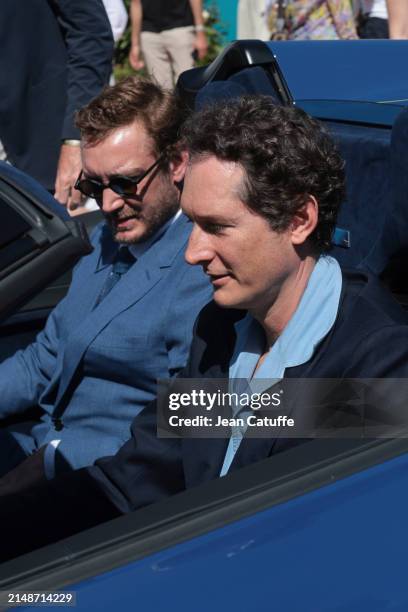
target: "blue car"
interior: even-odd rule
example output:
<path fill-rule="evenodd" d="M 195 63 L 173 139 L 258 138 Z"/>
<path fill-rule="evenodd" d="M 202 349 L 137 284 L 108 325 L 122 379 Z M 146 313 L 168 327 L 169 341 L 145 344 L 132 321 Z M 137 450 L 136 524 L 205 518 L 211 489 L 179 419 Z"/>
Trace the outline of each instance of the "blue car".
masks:
<path fill-rule="evenodd" d="M 208 483 L 0 565 L 0 601 L 2 605 L 75 605 L 77 610 L 216 611 L 232 610 L 240 612 L 272 610 L 294 612 L 407 612 L 408 592 L 406 573 L 408 490 L 408 439 L 394 439 L 316 439 Z M 323 122 L 335 138 L 346 161 L 348 192 L 334 237 L 334 253 L 341 263 L 369 270 L 380 275 L 403 305 L 408 295 L 406 260 L 408 233 L 408 89 L 405 75 L 408 41 L 271 42 L 243 41 L 231 44 L 210 66 L 182 74 L 177 87 L 190 107 L 198 107 L 212 99 L 254 93 L 273 96 L 277 104 L 298 105 Z M 86 241 L 79 227 L 51 212 L 50 217 L 61 223 L 69 240 L 77 239 L 75 257 L 86 251 Z M 31 183 L 22 190 L 32 206 L 45 209 L 45 197 Z M 18 212 L 22 177 L 16 174 L 13 178 L 16 195 L 9 194 L 8 205 Z M 7 270 L 0 251 L 0 296 Z M 0 168 L 0 197 L 9 180 Z M 5 316 L 16 305 L 10 302 Z"/>

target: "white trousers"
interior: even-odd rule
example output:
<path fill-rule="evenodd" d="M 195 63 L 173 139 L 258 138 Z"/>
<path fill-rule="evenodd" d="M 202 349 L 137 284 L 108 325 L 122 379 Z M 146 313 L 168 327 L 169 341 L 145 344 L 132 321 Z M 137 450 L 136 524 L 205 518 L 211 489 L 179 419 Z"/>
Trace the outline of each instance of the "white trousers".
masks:
<path fill-rule="evenodd" d="M 169 89 L 173 88 L 180 73 L 193 67 L 194 61 L 192 54 L 195 35 L 194 28 L 190 26 L 165 30 L 159 33 L 142 31 L 141 36 L 141 45 L 147 71 L 162 86 Z"/>
<path fill-rule="evenodd" d="M 265 14 L 266 8 L 268 4 L 267 0 L 238 0 L 237 25 L 237 39 L 252 39 L 269 40 L 270 36 L 270 33 L 268 29 Z"/>

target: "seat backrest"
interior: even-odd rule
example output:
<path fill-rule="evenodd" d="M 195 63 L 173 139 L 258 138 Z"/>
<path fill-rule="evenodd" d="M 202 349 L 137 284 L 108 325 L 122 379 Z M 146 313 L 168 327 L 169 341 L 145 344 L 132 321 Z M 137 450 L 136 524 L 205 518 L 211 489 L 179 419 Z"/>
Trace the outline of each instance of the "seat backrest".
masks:
<path fill-rule="evenodd" d="M 332 253 L 343 266 L 360 268 L 378 274 L 382 272 L 391 255 L 383 240 L 383 228 L 392 205 L 390 170 L 390 145 L 391 133 L 389 129 L 336 123 L 326 123 L 327 127 L 335 140 L 342 156 L 345 161 L 347 196 L 340 209 L 337 221 L 337 228 Z"/>
<path fill-rule="evenodd" d="M 262 67 L 258 67 L 246 68 L 238 72 L 225 81 L 218 80 L 212 81 L 204 86 L 197 94 L 195 101 L 195 109 L 198 110 L 211 103 L 216 101 L 232 99 L 245 95 L 252 94 L 269 95 L 276 101 L 276 105 L 281 103 L 276 93 L 276 90 L 267 72 Z"/>
<path fill-rule="evenodd" d="M 338 218 L 338 226 L 350 229 L 351 248 L 347 251 L 336 246 L 333 253 L 343 265 L 350 265 L 382 276 L 393 292 L 408 295 L 408 277 L 406 270 L 408 251 L 408 109 L 403 109 L 395 120 L 392 129 L 368 128 L 349 128 L 349 133 L 343 128 L 337 128 L 337 139 L 342 154 L 346 161 L 348 196 Z"/>

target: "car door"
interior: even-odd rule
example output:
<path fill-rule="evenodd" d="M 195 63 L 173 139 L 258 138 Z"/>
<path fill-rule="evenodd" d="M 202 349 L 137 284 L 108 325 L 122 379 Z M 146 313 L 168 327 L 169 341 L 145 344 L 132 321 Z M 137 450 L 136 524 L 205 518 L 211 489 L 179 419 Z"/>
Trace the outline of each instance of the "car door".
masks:
<path fill-rule="evenodd" d="M 58 204 L 47 191 L 26 175 L 6 164 L 0 163 L 0 320 L 2 324 L 0 331 L 0 360 L 14 349 L 12 338 L 16 334 L 22 337 L 41 327 L 45 316 L 36 307 L 17 313 L 21 306 L 31 300 L 53 281 L 71 270 L 80 257 L 90 252 L 91 248 L 86 230 L 83 223 L 71 219 L 63 207 Z M 65 287 L 60 283 L 60 289 L 49 289 L 50 294 L 43 305 L 46 311 L 60 296 Z"/>

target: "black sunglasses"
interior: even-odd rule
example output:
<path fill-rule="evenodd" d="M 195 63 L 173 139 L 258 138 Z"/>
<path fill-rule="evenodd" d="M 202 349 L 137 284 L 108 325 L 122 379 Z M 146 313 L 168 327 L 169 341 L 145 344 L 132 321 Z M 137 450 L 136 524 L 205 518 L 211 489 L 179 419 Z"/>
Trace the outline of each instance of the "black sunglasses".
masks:
<path fill-rule="evenodd" d="M 75 183 L 74 187 L 87 197 L 92 198 L 98 201 L 102 201 L 103 191 L 108 188 L 110 189 L 120 196 L 135 196 L 137 193 L 137 186 L 152 170 L 156 168 L 163 159 L 164 155 L 161 155 L 147 170 L 140 175 L 134 177 L 124 176 L 117 176 L 113 178 L 106 185 L 98 180 L 89 178 L 82 178 L 81 179 L 83 172 L 82 169 Z"/>

